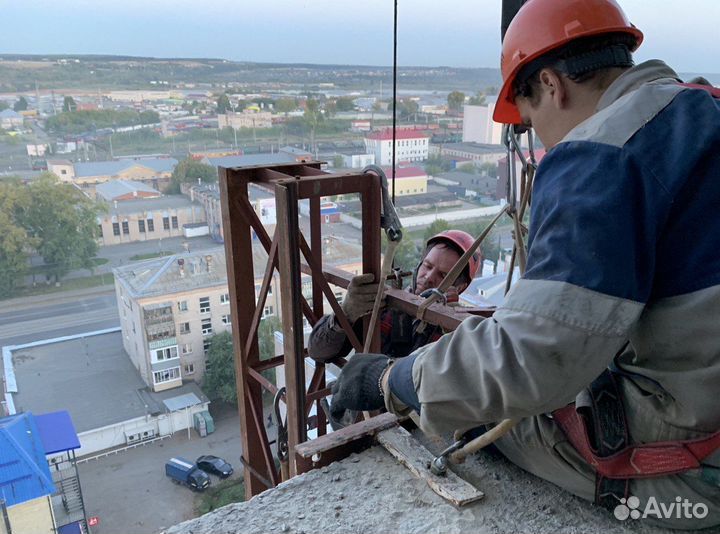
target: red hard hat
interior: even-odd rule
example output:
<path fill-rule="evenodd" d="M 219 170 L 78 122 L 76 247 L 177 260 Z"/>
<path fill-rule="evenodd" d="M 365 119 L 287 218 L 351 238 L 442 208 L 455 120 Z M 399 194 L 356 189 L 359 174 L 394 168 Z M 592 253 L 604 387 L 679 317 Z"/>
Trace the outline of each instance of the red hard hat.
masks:
<path fill-rule="evenodd" d="M 522 121 L 518 110 L 514 103 L 513 84 L 521 68 L 538 58 L 578 38 L 609 33 L 625 33 L 635 38 L 635 44 L 631 51 L 636 50 L 644 38 L 642 32 L 629 22 L 624 12 L 614 0 L 530 0 L 519 9 L 508 27 L 502 44 L 501 65 L 503 84 L 494 109 L 493 118 L 495 122 L 519 125 Z"/>
<path fill-rule="evenodd" d="M 426 248 L 439 243 L 443 243 L 450 244 L 451 247 L 459 249 L 464 253 L 472 246 L 475 240 L 470 234 L 464 231 L 455 229 L 443 231 L 428 239 L 426 244 Z M 481 252 L 478 248 L 469 259 L 467 266 L 470 281 L 474 278 L 479 268 L 482 258 Z"/>

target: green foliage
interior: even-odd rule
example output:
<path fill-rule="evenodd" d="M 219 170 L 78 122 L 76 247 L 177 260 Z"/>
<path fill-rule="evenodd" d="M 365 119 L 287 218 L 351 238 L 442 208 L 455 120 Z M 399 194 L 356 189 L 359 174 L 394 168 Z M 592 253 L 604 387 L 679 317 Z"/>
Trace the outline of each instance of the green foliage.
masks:
<path fill-rule="evenodd" d="M 275 356 L 275 344 L 274 331 L 282 331 L 282 325 L 280 320 L 276 315 L 271 315 L 261 320 L 258 332 L 259 355 L 261 360 L 269 359 Z"/>
<path fill-rule="evenodd" d="M 480 171 L 490 177 L 497 177 L 497 171 L 498 171 L 496 162 L 484 162 L 479 167 Z"/>
<path fill-rule="evenodd" d="M 293 98 L 281 98 L 276 100 L 274 104 L 274 109 L 278 112 L 284 113 L 288 113 L 297 109 L 298 105 L 297 99 Z"/>
<path fill-rule="evenodd" d="M 446 220 L 442 219 L 437 219 L 428 226 L 425 230 L 423 237 L 424 244 L 429 239 L 437 234 L 450 229 L 450 224 Z"/>
<path fill-rule="evenodd" d="M 221 400 L 229 403 L 233 403 L 237 402 L 237 394 L 233 353 L 232 336 L 230 332 L 222 332 L 211 337 L 209 340 L 208 357 L 207 355 L 208 367 L 204 379 L 204 392 L 213 400 Z"/>
<path fill-rule="evenodd" d="M 65 96 L 63 100 L 63 112 L 67 112 L 76 111 L 77 109 L 77 105 L 72 96 Z"/>
<path fill-rule="evenodd" d="M 470 105 L 474 105 L 481 106 L 486 104 L 486 100 L 484 92 L 478 91 L 477 94 L 469 99 L 469 103 Z"/>
<path fill-rule="evenodd" d="M 185 183 L 197 183 L 199 178 L 201 182 L 208 183 L 216 182 L 218 178 L 216 169 L 212 166 L 192 159 L 189 157 L 177 164 L 171 176 L 170 192 L 180 193 L 180 184 Z"/>
<path fill-rule="evenodd" d="M 338 97 L 335 101 L 335 107 L 338 112 L 344 112 L 356 110 L 355 109 L 354 99 L 351 97 Z"/>
<path fill-rule="evenodd" d="M 18 100 L 15 103 L 13 107 L 14 111 L 18 112 L 20 111 L 24 111 L 28 109 L 28 103 L 24 96 L 20 96 Z"/>
<path fill-rule="evenodd" d="M 461 110 L 465 100 L 465 94 L 459 91 L 453 91 L 448 94 L 447 100 L 449 109 L 455 111 L 459 111 Z"/>
<path fill-rule="evenodd" d="M 425 166 L 426 173 L 433 176 L 447 172 L 452 169 L 452 163 L 448 160 L 440 156 L 430 156 L 427 160 Z"/>
<path fill-rule="evenodd" d="M 223 94 L 218 97 L 217 102 L 217 114 L 224 114 L 228 111 L 232 111 L 232 107 L 229 98 L 227 94 Z"/>
<path fill-rule="evenodd" d="M 415 100 L 409 99 L 405 99 L 397 101 L 396 106 L 397 113 L 400 118 L 407 118 L 414 114 L 418 112 L 419 108 L 418 104 Z"/>
<path fill-rule="evenodd" d="M 334 168 L 339 169 L 343 167 L 344 163 L 343 156 L 339 154 L 334 156 L 333 160 L 333 164 Z"/>
<path fill-rule="evenodd" d="M 0 111 L 2 111 L 9 108 L 9 105 L 4 101 L 0 101 Z"/>
<path fill-rule="evenodd" d="M 99 233 L 97 217 L 103 208 L 99 203 L 89 199 L 73 186 L 59 182 L 58 178 L 50 173 L 43 173 L 27 187 L 29 196 L 29 205 L 17 218 L 33 242 L 36 250 L 47 266 L 46 272 L 57 281 L 71 270 L 82 268 L 91 270 L 94 266 L 93 260 L 98 250 L 97 238 Z"/>
<path fill-rule="evenodd" d="M 86 110 L 82 111 L 66 111 L 47 119 L 47 127 L 49 131 L 59 134 L 75 134 L 93 131 L 97 129 L 121 127 L 156 123 L 160 121 L 157 112 L 149 111 L 138 112 L 131 110 Z"/>
<path fill-rule="evenodd" d="M 3 180 L 0 184 L 0 298 L 5 298 L 13 294 L 16 289 L 19 278 L 27 272 L 28 266 L 29 246 L 35 242 L 30 240 L 25 229 L 20 224 L 18 220 L 24 211 L 28 209 L 30 198 L 27 190 L 19 180 Z"/>
<path fill-rule="evenodd" d="M 475 173 L 477 169 L 473 163 L 466 163 L 456 168 L 459 172 L 460 171 L 470 174 L 475 174 Z"/>
<path fill-rule="evenodd" d="M 211 337 L 208 352 L 208 369 L 205 375 L 203 387 L 207 395 L 212 399 L 217 399 L 230 403 L 237 403 L 237 395 L 233 354 L 232 335 L 228 332 L 222 332 Z M 261 361 L 275 356 L 274 337 L 274 332 L 281 329 L 280 320 L 274 315 L 261 320 L 258 331 L 258 347 Z"/>
<path fill-rule="evenodd" d="M 228 504 L 242 502 L 245 500 L 245 496 L 244 481 L 242 477 L 224 480 L 211 486 L 200 495 L 198 499 L 197 510 L 199 515 L 203 515 Z"/>

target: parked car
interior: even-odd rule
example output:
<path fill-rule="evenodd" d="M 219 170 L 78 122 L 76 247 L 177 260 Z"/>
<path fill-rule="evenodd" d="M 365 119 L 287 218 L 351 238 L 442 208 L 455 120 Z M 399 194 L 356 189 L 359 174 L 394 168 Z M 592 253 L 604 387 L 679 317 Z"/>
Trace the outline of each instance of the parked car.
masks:
<path fill-rule="evenodd" d="M 197 465 L 193 464 L 192 462 L 181 457 L 174 457 L 167 461 L 165 465 L 165 471 L 167 476 L 171 478 L 174 482 L 185 485 L 196 491 L 204 491 L 210 484 L 210 478 L 204 470 L 199 469 Z"/>
<path fill-rule="evenodd" d="M 233 474 L 233 466 L 223 459 L 212 455 L 204 455 L 199 457 L 196 462 L 199 469 L 201 469 L 206 472 L 215 474 L 222 478 L 226 478 Z"/>

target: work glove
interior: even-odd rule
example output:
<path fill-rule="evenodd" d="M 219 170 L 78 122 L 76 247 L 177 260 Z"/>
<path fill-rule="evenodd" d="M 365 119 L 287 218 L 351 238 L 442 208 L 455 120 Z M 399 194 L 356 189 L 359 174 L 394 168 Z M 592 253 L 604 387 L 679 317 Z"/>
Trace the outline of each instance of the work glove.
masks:
<path fill-rule="evenodd" d="M 356 353 L 343 368 L 341 373 L 332 389 L 333 396 L 330 411 L 333 418 L 341 419 L 346 410 L 363 411 L 370 411 L 377 410 L 385 406 L 381 379 L 393 360 L 382 354 L 372 354 Z"/>
<path fill-rule="evenodd" d="M 378 290 L 378 283 L 374 281 L 374 275 L 371 273 L 365 273 L 352 278 L 342 302 L 341 306 L 351 324 L 367 314 L 371 313 L 376 295 Z"/>

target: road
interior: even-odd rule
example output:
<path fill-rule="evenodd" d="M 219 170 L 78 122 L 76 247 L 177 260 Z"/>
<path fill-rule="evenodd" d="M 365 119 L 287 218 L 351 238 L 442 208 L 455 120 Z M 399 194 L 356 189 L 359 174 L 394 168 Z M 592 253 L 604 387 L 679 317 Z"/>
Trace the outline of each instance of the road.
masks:
<path fill-rule="evenodd" d="M 114 289 L 105 287 L 59 293 L 48 295 L 3 301 L 0 316 L 0 346 L 22 344 L 44 339 L 48 339 L 108 328 L 118 327 L 120 323 Z"/>

